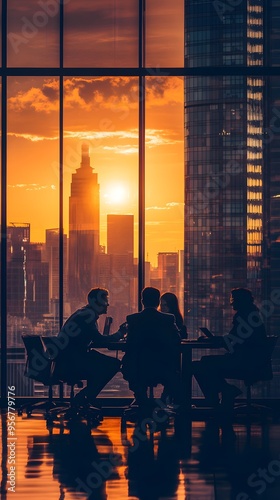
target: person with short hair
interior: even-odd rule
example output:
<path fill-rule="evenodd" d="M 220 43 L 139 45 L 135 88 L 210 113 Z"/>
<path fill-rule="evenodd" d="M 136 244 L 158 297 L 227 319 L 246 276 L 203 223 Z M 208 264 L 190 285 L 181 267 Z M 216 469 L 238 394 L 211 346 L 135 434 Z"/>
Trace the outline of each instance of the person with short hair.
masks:
<path fill-rule="evenodd" d="M 192 363 L 193 373 L 204 395 L 209 406 L 217 407 L 220 402 L 219 395 L 221 392 L 222 398 L 221 402 L 224 409 L 229 409 L 233 408 L 234 400 L 241 392 L 237 386 L 227 383 L 226 379 L 233 379 L 244 380 L 249 377 L 252 371 L 257 371 L 267 360 L 268 347 L 265 327 L 258 309 L 254 302 L 254 298 L 250 289 L 240 287 L 231 290 L 230 304 L 236 312 L 233 318 L 232 327 L 229 333 L 223 336 L 214 336 L 210 339 L 216 347 L 224 347 L 228 352 L 223 355 L 211 355 L 203 356 L 200 361 L 195 361 Z"/>
<path fill-rule="evenodd" d="M 120 369 L 120 360 L 97 351 L 93 348 L 109 347 L 110 343 L 119 340 L 124 337 L 125 333 L 123 324 L 116 333 L 104 337 L 99 331 L 97 321 L 100 315 L 107 313 L 107 309 L 109 305 L 109 293 L 107 289 L 100 288 L 96 287 L 91 289 L 88 294 L 88 303 L 84 306 L 74 312 L 66 321 L 62 327 L 58 335 L 58 339 L 62 347 L 56 359 L 56 374 L 64 379 L 69 377 L 87 381 L 87 386 L 77 394 L 77 399 L 81 400 L 86 397 L 89 403 L 94 404 L 98 394 Z"/>
<path fill-rule="evenodd" d="M 181 404 L 181 389 L 179 372 L 178 367 L 178 357 L 180 350 L 180 337 L 175 323 L 175 319 L 174 315 L 161 312 L 157 310 L 160 299 L 160 293 L 158 289 L 151 287 L 147 287 L 142 290 L 141 298 L 143 306 L 143 311 L 133 314 L 127 316 L 127 325 L 126 352 L 122 361 L 123 363 L 122 370 L 124 378 L 129 381 L 129 387 L 134 393 L 135 398 L 141 408 L 149 405 L 147 395 L 147 388 L 152 385 L 163 384 L 166 388 L 168 393 L 172 395 L 175 403 Z"/>

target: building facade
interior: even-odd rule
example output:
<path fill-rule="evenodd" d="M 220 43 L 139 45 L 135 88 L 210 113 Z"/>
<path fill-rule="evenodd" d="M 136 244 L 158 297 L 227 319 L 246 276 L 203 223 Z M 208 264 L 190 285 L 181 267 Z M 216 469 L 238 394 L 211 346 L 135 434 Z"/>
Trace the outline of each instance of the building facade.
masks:
<path fill-rule="evenodd" d="M 192 76 L 185 79 L 185 275 L 185 298 L 186 320 L 194 336 L 202 324 L 219 334 L 229 330 L 232 314 L 229 304 L 230 288 L 244 286 L 252 290 L 258 304 L 270 299 L 272 289 L 279 286 L 275 279 L 279 271 L 279 251 L 276 243 L 279 236 L 279 221 L 276 214 L 279 209 L 276 158 L 276 152 L 279 148 L 279 134 L 269 141 L 271 115 L 273 108 L 271 89 L 272 78 L 256 75 L 256 68 L 265 65 L 271 39 L 268 21 L 271 15 L 271 3 L 258 0 L 245 2 L 236 2 L 234 7 L 222 2 L 187 0 L 185 16 L 185 64 L 187 68 L 209 67 L 209 73 L 204 76 Z M 264 310 L 266 322 L 269 332 L 272 316 Z M 243 67 L 252 68 L 252 74 L 241 75 Z M 228 67 L 242 69 L 233 75 L 227 72 Z"/>
<path fill-rule="evenodd" d="M 97 174 L 90 165 L 89 149 L 88 145 L 82 144 L 82 157 L 80 166 L 72 176 L 71 191 L 69 201 L 69 257 L 68 280 L 68 296 L 72 310 L 85 302 L 88 291 L 92 288 L 93 283 L 97 283 L 98 277 L 99 235 L 99 212 L 100 208 L 99 197 L 99 187 Z"/>

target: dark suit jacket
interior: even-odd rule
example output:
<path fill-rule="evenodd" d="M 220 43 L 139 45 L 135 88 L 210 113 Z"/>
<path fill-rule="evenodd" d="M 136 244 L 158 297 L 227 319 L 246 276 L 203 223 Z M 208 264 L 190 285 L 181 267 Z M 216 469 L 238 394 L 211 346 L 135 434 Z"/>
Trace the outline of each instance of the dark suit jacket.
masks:
<path fill-rule="evenodd" d="M 123 374 L 125 379 L 132 383 L 137 383 L 141 382 L 149 384 L 152 380 L 164 381 L 165 377 L 172 371 L 177 371 L 180 342 L 180 338 L 176 324 L 174 315 L 160 312 L 153 308 L 146 308 L 139 313 L 127 316 L 128 331 L 126 342 L 126 353 L 123 359 Z"/>

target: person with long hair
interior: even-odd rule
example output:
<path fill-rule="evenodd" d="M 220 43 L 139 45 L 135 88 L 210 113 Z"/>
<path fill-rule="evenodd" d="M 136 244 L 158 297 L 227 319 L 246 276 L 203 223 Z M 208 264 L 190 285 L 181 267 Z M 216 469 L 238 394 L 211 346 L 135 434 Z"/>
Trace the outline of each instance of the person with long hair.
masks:
<path fill-rule="evenodd" d="M 187 329 L 184 323 L 182 314 L 180 310 L 177 296 L 171 292 L 167 292 L 161 295 L 160 302 L 160 311 L 166 313 L 172 314 L 175 316 L 175 320 L 177 328 L 178 328 L 181 339 L 187 339 Z"/>

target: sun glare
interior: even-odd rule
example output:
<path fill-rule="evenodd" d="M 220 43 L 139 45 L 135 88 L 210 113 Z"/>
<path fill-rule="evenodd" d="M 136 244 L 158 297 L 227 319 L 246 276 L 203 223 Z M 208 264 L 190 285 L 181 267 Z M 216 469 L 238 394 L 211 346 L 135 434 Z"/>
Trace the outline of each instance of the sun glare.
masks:
<path fill-rule="evenodd" d="M 113 184 L 109 186 L 108 186 L 104 195 L 105 200 L 106 204 L 117 204 L 119 205 L 127 202 L 129 197 L 128 192 L 128 188 L 122 184 Z"/>

